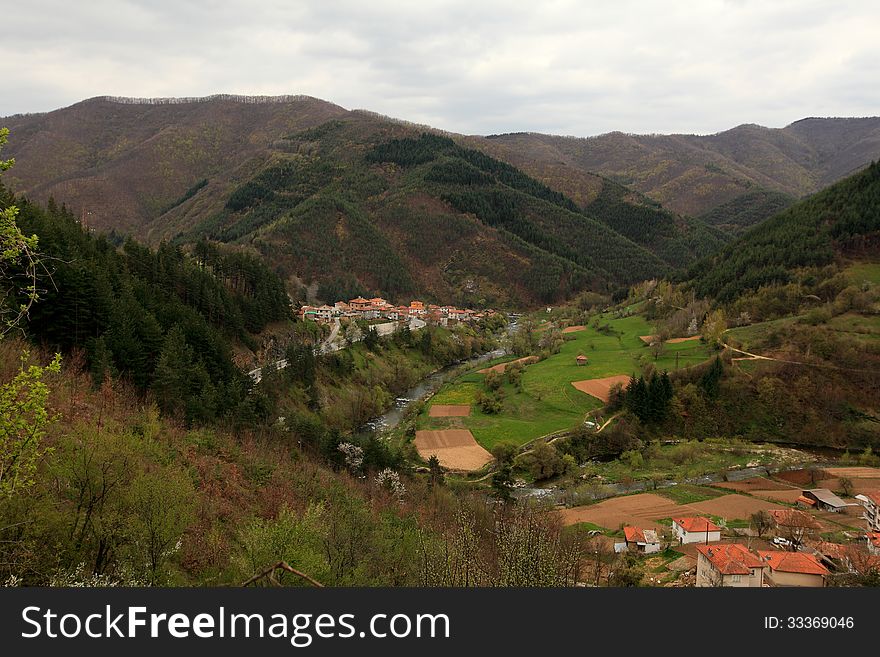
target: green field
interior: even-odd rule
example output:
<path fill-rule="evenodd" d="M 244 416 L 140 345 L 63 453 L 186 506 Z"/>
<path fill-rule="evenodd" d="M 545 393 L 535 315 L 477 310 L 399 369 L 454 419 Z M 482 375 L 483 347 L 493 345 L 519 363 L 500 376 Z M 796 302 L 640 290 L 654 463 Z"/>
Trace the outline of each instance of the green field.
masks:
<path fill-rule="evenodd" d="M 857 285 L 868 282 L 874 285 L 880 285 L 880 263 L 857 263 L 847 268 L 846 272 Z"/>
<path fill-rule="evenodd" d="M 547 434 L 573 427 L 583 420 L 586 413 L 601 406 L 601 401 L 577 390 L 570 384 L 574 381 L 623 374 L 633 375 L 640 372 L 644 363 L 652 362 L 659 369 L 674 370 L 704 361 L 709 355 L 708 349 L 697 341 L 666 345 L 663 354 L 655 360 L 649 349 L 638 337 L 652 333 L 652 328 L 642 316 L 634 316 L 620 319 L 600 318 L 600 325 L 609 324 L 611 333 L 603 333 L 590 326 L 583 331 L 567 334 L 567 340 L 559 353 L 525 368 L 522 378 L 522 392 L 506 382 L 503 387 L 505 394 L 503 413 L 487 416 L 474 404 L 470 418 L 456 418 L 456 426 L 463 426 L 471 430 L 478 442 L 489 449 L 499 442 L 508 441 L 520 444 Z M 483 375 L 470 372 L 443 387 L 431 400 L 431 404 L 473 404 L 477 393 L 482 387 Z M 442 428 L 450 425 L 447 418 L 428 418 L 425 411 L 419 422 L 421 428 Z M 591 360 L 587 366 L 577 366 L 575 359 L 581 352 Z"/>

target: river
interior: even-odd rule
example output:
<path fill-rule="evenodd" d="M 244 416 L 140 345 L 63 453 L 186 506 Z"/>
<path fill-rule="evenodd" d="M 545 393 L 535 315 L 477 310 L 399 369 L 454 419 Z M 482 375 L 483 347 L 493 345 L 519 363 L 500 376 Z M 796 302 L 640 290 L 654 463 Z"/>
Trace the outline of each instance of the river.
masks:
<path fill-rule="evenodd" d="M 505 356 L 507 352 L 503 347 L 447 366 L 427 376 L 395 400 L 394 406 L 384 414 L 367 422 L 362 429 L 370 431 L 385 431 L 395 428 L 402 420 L 410 406 L 415 403 L 429 398 L 447 381 L 450 373 L 460 369 L 467 369 L 484 362 Z M 519 329 L 517 320 L 513 319 L 508 323 L 507 334 L 513 334 Z"/>

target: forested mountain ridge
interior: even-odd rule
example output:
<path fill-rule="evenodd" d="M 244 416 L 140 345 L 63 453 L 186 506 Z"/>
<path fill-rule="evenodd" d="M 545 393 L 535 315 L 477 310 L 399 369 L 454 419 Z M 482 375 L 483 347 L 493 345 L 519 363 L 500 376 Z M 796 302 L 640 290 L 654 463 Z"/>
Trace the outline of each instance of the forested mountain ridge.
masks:
<path fill-rule="evenodd" d="M 865 169 L 800 202 L 750 230 L 716 254 L 699 262 L 690 269 L 688 276 L 698 297 L 711 297 L 723 303 L 731 302 L 744 294 L 769 285 L 784 285 L 793 279 L 798 269 L 820 268 L 833 263 L 836 257 L 843 255 L 853 257 L 876 256 L 880 238 L 880 162 L 875 162 Z"/>
<path fill-rule="evenodd" d="M 385 127 L 368 116 L 350 120 L 340 120 L 290 138 L 289 146 L 297 155 L 279 157 L 272 166 L 234 189 L 223 209 L 200 221 L 194 232 L 215 239 L 248 242 L 282 267 L 282 273 L 319 278 L 332 271 L 336 289 L 355 289 L 345 285 L 346 276 L 354 275 L 359 283 L 390 296 L 427 289 L 446 298 L 462 303 L 526 300 L 528 304 L 556 301 L 585 286 L 605 291 L 688 263 L 698 254 L 710 252 L 725 240 L 705 226 L 687 232 L 671 216 L 646 206 L 634 206 L 619 195 L 603 195 L 586 209 L 508 164 L 457 144 L 453 139 L 429 133 L 390 139 L 362 138 L 365 133 Z M 517 296 L 504 298 L 503 287 L 512 287 Z"/>
<path fill-rule="evenodd" d="M 456 135 L 433 164 L 404 165 L 367 158 L 368 152 L 393 139 L 418 138 L 425 129 L 364 112 L 352 112 L 309 98 L 248 103 L 227 98 L 154 104 L 95 99 L 50 114 L 7 119 L 14 136 L 10 152 L 20 158 L 10 185 L 38 199 L 54 196 L 75 207 L 88 227 L 134 234 L 155 244 L 172 238 L 183 244 L 205 235 L 217 240 L 255 243 L 279 272 L 297 281 L 322 283 L 326 299 L 364 291 L 404 297 L 416 294 L 463 304 L 491 303 L 534 304 L 558 300 L 585 286 L 608 290 L 688 264 L 719 247 L 727 238 L 698 221 L 666 213 L 643 197 L 600 177 L 595 198 L 574 201 L 553 188 L 553 181 L 537 181 L 508 165 L 463 146 L 475 144 Z M 485 169 L 482 177 L 443 179 L 459 165 Z"/>
<path fill-rule="evenodd" d="M 599 173 L 642 193 L 672 211 L 691 216 L 702 216 L 723 205 L 758 192 L 775 192 L 798 198 L 820 190 L 880 157 L 880 118 L 810 118 L 797 121 L 782 129 L 772 129 L 749 123 L 712 135 L 639 135 L 614 132 L 590 138 L 567 137 L 530 133 L 503 134 L 489 137 L 499 151 L 513 153 L 517 166 L 542 180 L 546 176 L 566 176 L 560 172 L 567 170 L 569 180 L 582 179 L 586 173 Z M 763 219 L 779 208 L 770 207 Z M 731 212 L 736 212 L 736 204 L 731 204 Z"/>

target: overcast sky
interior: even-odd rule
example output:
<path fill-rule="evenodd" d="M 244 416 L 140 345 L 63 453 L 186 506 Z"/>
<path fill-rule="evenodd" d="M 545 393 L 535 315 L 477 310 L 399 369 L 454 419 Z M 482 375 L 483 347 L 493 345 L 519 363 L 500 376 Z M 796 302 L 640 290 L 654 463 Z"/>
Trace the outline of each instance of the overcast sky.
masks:
<path fill-rule="evenodd" d="M 585 136 L 611 131 L 713 133 L 745 122 L 780 127 L 805 116 L 875 116 L 880 112 L 880 2 L 869 0 L 617 0 L 518 2 L 514 0 L 326 0 L 307 2 L 292 0 L 167 0 L 147 1 L 0 0 L 0 115 L 56 109 L 96 95 L 191 96 L 219 93 L 312 95 L 351 108 L 362 108 L 456 132 L 486 134 L 524 130 Z"/>

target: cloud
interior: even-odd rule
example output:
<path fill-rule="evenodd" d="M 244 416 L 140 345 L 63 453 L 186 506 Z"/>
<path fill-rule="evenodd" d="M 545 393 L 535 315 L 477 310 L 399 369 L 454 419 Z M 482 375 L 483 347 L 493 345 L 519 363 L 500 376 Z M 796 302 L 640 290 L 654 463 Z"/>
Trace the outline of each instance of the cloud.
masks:
<path fill-rule="evenodd" d="M 876 85 L 880 53 L 875 26 L 880 24 L 880 4 L 850 0 L 829 3 L 819 0 L 670 2 L 623 0 L 605 4 L 558 0 L 532 4 L 522 3 L 425 0 L 421 2 L 327 0 L 320 2 L 197 0 L 74 3 L 33 0 L 4 7 L 0 45 L 0 115 L 54 109 L 94 95 L 187 96 L 225 92 L 263 94 L 307 93 L 352 108 L 364 108 L 458 132 L 482 134 L 523 130 L 581 135 L 617 130 L 632 132 L 714 132 L 748 121 L 777 127 L 807 115 L 874 115 L 880 102 L 880 86 Z"/>

